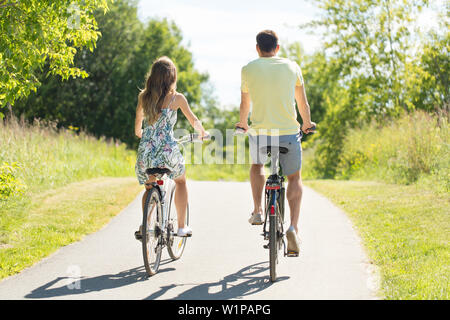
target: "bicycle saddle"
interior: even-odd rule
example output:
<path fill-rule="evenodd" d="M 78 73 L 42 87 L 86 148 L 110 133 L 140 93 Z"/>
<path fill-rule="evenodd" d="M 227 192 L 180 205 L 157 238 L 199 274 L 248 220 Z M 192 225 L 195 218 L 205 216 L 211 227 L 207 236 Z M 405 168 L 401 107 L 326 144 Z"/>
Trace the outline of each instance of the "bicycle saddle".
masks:
<path fill-rule="evenodd" d="M 171 170 L 167 168 L 150 168 L 146 170 L 146 173 L 149 175 L 160 175 L 167 174 L 171 173 Z"/>
<path fill-rule="evenodd" d="M 288 153 L 288 149 L 286 147 L 274 146 L 269 146 L 261 148 L 261 150 L 268 154 L 271 153 L 272 149 L 275 152 L 279 151 L 280 154 L 284 154 Z"/>

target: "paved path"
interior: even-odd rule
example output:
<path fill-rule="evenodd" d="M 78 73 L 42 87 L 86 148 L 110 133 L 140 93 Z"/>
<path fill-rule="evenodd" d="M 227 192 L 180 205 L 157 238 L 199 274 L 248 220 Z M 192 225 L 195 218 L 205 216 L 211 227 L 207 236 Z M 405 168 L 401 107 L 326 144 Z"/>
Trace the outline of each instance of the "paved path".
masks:
<path fill-rule="evenodd" d="M 260 226 L 250 226 L 247 221 L 251 208 L 251 191 L 248 183 L 223 182 L 203 182 L 189 181 L 191 220 L 194 235 L 188 242 L 183 257 L 173 263 L 165 250 L 159 273 L 155 277 L 147 278 L 143 266 L 140 243 L 134 239 L 133 233 L 140 223 L 140 196 L 134 201 L 105 227 L 97 233 L 87 236 L 81 241 L 65 247 L 39 263 L 17 275 L 0 282 L 0 299 L 228 299 L 374 299 L 373 287 L 375 278 L 355 232 L 345 214 L 327 200 L 310 189 L 306 188 L 302 205 L 300 234 L 303 240 L 301 257 L 295 258 L 281 258 L 278 267 L 279 280 L 271 285 L 268 278 L 268 251 L 264 249 Z M 82 280 L 72 283 L 80 275 Z"/>

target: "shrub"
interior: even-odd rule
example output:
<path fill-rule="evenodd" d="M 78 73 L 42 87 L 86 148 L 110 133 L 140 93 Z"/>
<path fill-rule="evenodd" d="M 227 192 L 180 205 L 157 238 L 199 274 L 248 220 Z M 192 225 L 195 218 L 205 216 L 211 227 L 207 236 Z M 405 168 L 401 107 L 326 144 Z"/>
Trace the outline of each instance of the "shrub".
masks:
<path fill-rule="evenodd" d="M 433 180 L 446 190 L 450 190 L 450 147 L 449 140 L 450 136 L 448 124 L 448 115 L 433 116 L 422 112 L 415 112 L 404 116 L 383 126 L 373 123 L 362 128 L 350 130 L 345 139 L 337 170 L 337 177 L 345 179 L 370 179 L 381 180 L 393 183 L 409 184 L 414 183 L 421 179 Z"/>
<path fill-rule="evenodd" d="M 4 169 L 7 176 L 11 179 L 11 175 L 25 184 L 27 188 L 25 195 L 63 186 L 70 183 L 98 177 L 111 177 L 134 176 L 135 150 L 128 150 L 124 144 L 111 141 L 99 140 L 82 132 L 74 132 L 74 130 L 56 129 L 56 125 L 51 123 L 41 123 L 37 121 L 31 125 L 13 118 L 6 121 L 0 121 L 0 163 L 20 163 L 21 169 L 13 168 Z"/>
<path fill-rule="evenodd" d="M 15 175 L 15 171 L 20 167 L 16 162 L 10 164 L 5 161 L 0 167 L 0 201 L 6 200 L 11 196 L 23 193 L 24 185 L 17 179 Z"/>

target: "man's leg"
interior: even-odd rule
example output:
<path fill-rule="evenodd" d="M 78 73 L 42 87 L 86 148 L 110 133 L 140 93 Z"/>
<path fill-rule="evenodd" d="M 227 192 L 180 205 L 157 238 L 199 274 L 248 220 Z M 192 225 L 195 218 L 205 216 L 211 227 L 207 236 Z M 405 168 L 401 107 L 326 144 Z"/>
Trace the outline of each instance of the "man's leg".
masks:
<path fill-rule="evenodd" d="M 286 196 L 290 209 L 291 226 L 295 229 L 296 233 L 298 233 L 298 224 L 299 220 L 300 208 L 302 196 L 302 188 L 301 173 L 301 169 L 293 174 L 287 176 L 288 180 L 288 184 Z"/>
<path fill-rule="evenodd" d="M 288 183 L 286 194 L 290 210 L 291 224 L 286 233 L 287 241 L 288 239 L 287 248 L 288 254 L 294 256 L 298 256 L 300 249 L 300 239 L 298 235 L 298 227 L 302 194 L 301 167 L 302 150 L 301 149 L 301 135 L 295 135 L 285 136 L 280 138 L 280 144 L 288 148 L 289 152 L 284 155 L 280 155 L 280 160 L 281 166 L 287 177 Z"/>
<path fill-rule="evenodd" d="M 250 180 L 252 191 L 253 196 L 254 206 L 253 214 L 258 213 L 262 214 L 263 211 L 262 206 L 262 196 L 265 183 L 264 166 L 263 164 L 252 164 L 250 171 Z"/>

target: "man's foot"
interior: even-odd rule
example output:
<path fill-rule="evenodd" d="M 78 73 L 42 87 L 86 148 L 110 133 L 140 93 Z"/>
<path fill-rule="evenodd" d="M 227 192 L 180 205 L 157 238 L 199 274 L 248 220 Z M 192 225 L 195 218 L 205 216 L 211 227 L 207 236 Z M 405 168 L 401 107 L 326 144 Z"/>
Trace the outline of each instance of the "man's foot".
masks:
<path fill-rule="evenodd" d="M 191 237 L 192 235 L 192 229 L 188 226 L 187 226 L 183 228 L 179 228 L 177 234 L 178 237 Z"/>
<path fill-rule="evenodd" d="M 262 214 L 260 213 L 252 213 L 252 215 L 249 220 L 248 220 L 250 224 L 255 225 L 262 225 L 263 223 Z"/>
<path fill-rule="evenodd" d="M 287 252 L 288 256 L 298 256 L 298 255 L 300 251 L 300 244 L 301 242 L 293 226 L 290 226 L 286 233 L 287 241 L 288 239 Z"/>

